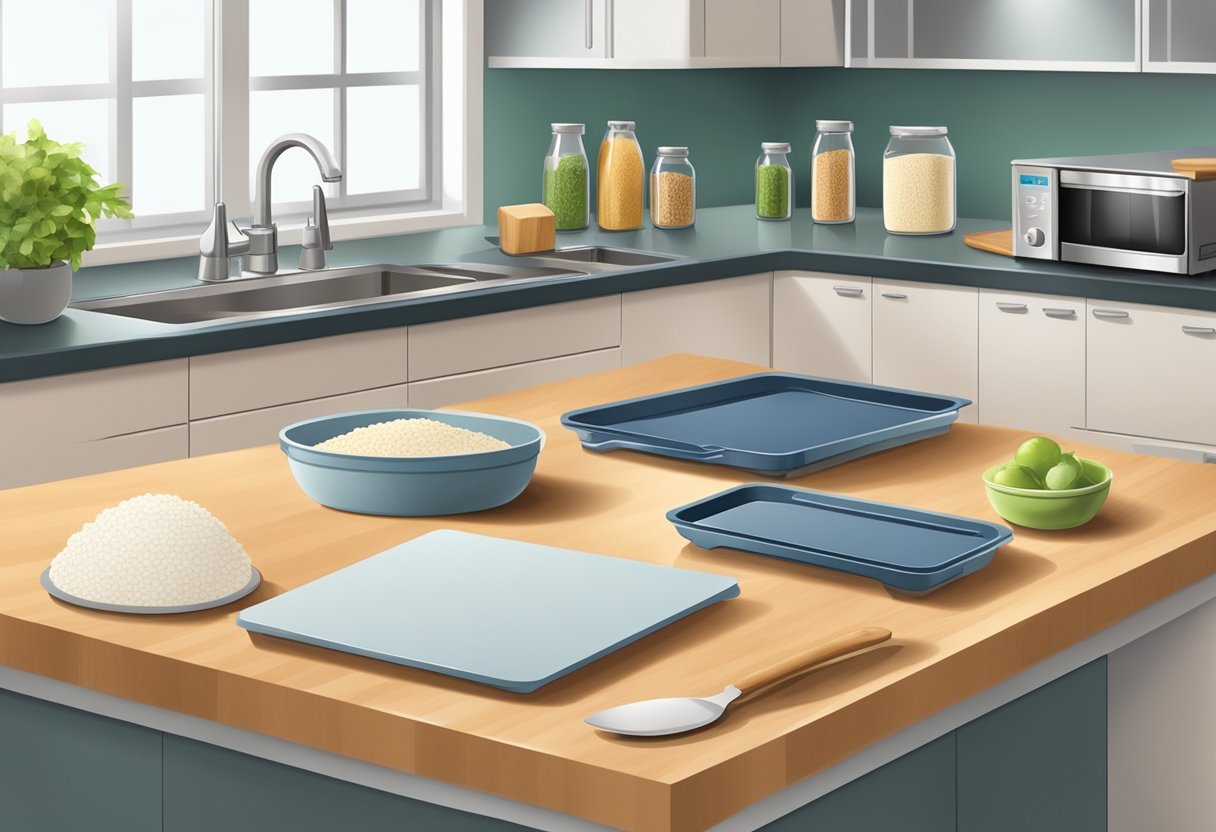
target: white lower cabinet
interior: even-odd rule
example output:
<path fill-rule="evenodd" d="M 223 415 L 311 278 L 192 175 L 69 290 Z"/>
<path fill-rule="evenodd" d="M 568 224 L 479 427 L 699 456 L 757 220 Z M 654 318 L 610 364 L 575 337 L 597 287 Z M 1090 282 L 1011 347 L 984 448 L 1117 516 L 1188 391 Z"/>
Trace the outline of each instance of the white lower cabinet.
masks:
<path fill-rule="evenodd" d="M 1092 300 L 1087 302 L 1087 429 L 1191 443 L 1216 444 L 1216 313 Z"/>
<path fill-rule="evenodd" d="M 810 272 L 778 271 L 773 280 L 772 363 L 774 369 L 810 375 L 867 383 L 872 381 L 872 290 L 870 278 Z"/>
<path fill-rule="evenodd" d="M 873 380 L 875 384 L 968 398 L 976 404 L 961 410 L 960 421 L 975 423 L 980 405 L 978 391 L 978 289 L 974 288 L 875 279 L 873 283 Z"/>
<path fill-rule="evenodd" d="M 621 367 L 621 350 L 617 348 L 607 349 L 464 374 L 409 383 L 408 401 L 411 408 L 437 408 L 505 393 L 524 388 L 604 371 Z"/>
<path fill-rule="evenodd" d="M 628 365 L 675 353 L 691 353 L 770 366 L 771 310 L 771 273 L 765 273 L 627 293 L 622 295 L 621 342 L 623 365 Z"/>
<path fill-rule="evenodd" d="M 177 359 L 0 384 L 0 487 L 14 487 L 155 462 L 186 455 L 188 383 L 187 360 Z"/>
<path fill-rule="evenodd" d="M 1085 300 L 1078 298 L 1024 294 L 985 289 L 979 293 L 979 400 L 983 402 L 979 415 L 982 423 L 1060 435 L 1085 424 L 1086 330 Z"/>
<path fill-rule="evenodd" d="M 279 431 L 284 427 L 298 421 L 342 412 L 383 408 L 404 408 L 407 403 L 407 387 L 402 384 L 386 387 L 193 421 L 189 424 L 189 455 L 193 457 L 268 444 L 277 443 Z"/>

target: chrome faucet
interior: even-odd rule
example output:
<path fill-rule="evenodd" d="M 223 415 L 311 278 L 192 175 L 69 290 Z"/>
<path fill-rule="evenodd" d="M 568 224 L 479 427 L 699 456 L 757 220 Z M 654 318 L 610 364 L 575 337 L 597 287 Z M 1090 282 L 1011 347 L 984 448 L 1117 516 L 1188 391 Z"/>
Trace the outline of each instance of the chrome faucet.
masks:
<path fill-rule="evenodd" d="M 271 275 L 278 271 L 277 228 L 272 220 L 271 180 L 274 163 L 283 152 L 292 147 L 301 147 L 312 155 L 325 182 L 336 182 L 342 178 L 341 170 L 327 148 L 317 139 L 307 134 L 295 133 L 282 136 L 270 144 L 259 161 L 255 182 L 254 218 L 252 226 L 243 231 L 227 220 L 225 204 L 216 202 L 211 223 L 201 237 L 199 279 L 208 282 L 224 281 L 229 278 L 231 256 L 243 256 L 243 272 L 255 275 Z M 326 260 L 324 252 L 332 249 L 324 194 L 319 186 L 313 186 L 313 214 L 305 226 L 299 267 L 302 271 L 325 268 Z"/>

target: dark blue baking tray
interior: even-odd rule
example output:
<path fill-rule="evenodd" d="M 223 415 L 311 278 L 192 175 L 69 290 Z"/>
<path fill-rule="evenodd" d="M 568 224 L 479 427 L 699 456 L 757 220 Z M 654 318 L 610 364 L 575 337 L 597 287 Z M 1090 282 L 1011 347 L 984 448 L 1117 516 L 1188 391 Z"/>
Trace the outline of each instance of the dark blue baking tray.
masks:
<path fill-rule="evenodd" d="M 729 466 L 769 476 L 797 476 L 890 448 L 945 433 L 969 400 L 908 390 L 784 373 L 762 373 L 564 413 L 560 422 L 576 433 L 586 449 L 597 451 L 628 449 L 682 459 Z"/>
<path fill-rule="evenodd" d="M 924 594 L 988 565 L 997 549 L 1011 540 L 1013 532 L 1004 525 L 897 505 L 772 484 L 745 484 L 669 511 L 666 516 L 683 536 L 704 549 L 728 547 L 877 579 L 891 588 L 914 594 Z"/>

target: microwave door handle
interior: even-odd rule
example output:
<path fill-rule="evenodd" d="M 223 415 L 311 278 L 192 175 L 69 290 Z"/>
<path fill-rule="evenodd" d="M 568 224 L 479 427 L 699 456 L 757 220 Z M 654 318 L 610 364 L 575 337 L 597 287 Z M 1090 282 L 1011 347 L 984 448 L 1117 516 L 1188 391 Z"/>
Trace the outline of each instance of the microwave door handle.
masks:
<path fill-rule="evenodd" d="M 1181 189 L 1157 189 L 1137 188 L 1109 185 L 1096 185 L 1071 182 L 1067 183 L 1061 182 L 1059 187 L 1064 188 L 1143 195 L 1167 197 L 1185 196 L 1185 191 Z"/>

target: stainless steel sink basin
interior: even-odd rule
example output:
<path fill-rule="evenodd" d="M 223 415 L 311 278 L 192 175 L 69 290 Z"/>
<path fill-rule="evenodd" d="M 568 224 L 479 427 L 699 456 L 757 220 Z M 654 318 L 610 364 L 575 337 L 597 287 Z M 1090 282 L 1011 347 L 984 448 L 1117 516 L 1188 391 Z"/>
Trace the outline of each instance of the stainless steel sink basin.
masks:
<path fill-rule="evenodd" d="M 538 261 L 576 263 L 591 270 L 599 271 L 657 264 L 679 260 L 679 256 L 631 249 L 603 246 L 576 246 L 534 255 L 530 258 Z"/>
<path fill-rule="evenodd" d="M 529 280 L 552 277 L 563 277 L 587 273 L 567 266 L 542 266 L 519 264 L 504 265 L 475 263 L 456 263 L 437 265 L 424 265 L 416 267 L 434 273 L 468 277 L 478 280 Z"/>
<path fill-rule="evenodd" d="M 173 324 L 190 324 L 263 318 L 309 310 L 353 307 L 381 303 L 388 299 L 439 294 L 476 286 L 478 282 L 475 276 L 437 273 L 425 269 L 380 265 L 372 265 L 310 273 L 297 273 L 273 277 L 234 280 L 230 283 L 214 284 L 121 297 L 77 302 L 71 307 Z"/>

